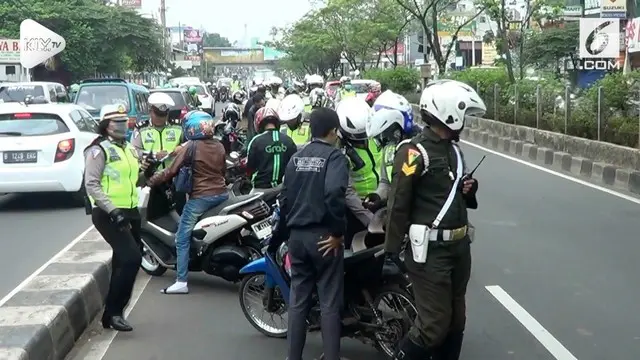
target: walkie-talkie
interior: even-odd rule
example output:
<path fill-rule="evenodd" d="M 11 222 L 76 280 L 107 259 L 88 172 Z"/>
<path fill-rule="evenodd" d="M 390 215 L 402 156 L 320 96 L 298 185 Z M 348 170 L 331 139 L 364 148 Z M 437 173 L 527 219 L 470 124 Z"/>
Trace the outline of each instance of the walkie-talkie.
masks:
<path fill-rule="evenodd" d="M 471 172 L 468 173 L 463 176 L 463 181 L 467 179 L 472 178 L 473 175 L 483 161 L 486 157 L 486 155 L 483 155 L 483 157 L 481 159 Z"/>

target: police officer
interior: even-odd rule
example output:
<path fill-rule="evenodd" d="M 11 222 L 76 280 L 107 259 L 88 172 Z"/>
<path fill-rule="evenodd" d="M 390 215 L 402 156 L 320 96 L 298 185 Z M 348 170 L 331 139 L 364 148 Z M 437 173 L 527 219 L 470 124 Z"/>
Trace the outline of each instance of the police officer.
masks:
<path fill-rule="evenodd" d="M 298 94 L 292 94 L 285 97 L 280 103 L 278 107 L 278 113 L 283 124 L 280 129 L 281 132 L 291 138 L 298 148 L 302 146 L 311 140 L 311 133 L 309 123 L 303 120 L 303 112 L 305 107 L 303 99 Z"/>
<path fill-rule="evenodd" d="M 139 177 L 138 153 L 125 139 L 128 118 L 124 105 L 106 105 L 101 110 L 99 129 L 100 136 L 85 149 L 85 186 L 92 208 L 90 212 L 95 227 L 113 249 L 111 281 L 105 303 L 105 308 L 102 318 L 103 328 L 112 328 L 119 331 L 132 331 L 132 327 L 124 318 L 124 309 L 130 299 L 141 259 L 140 224 L 140 215 L 137 208 L 138 198 L 137 184 Z"/>
<path fill-rule="evenodd" d="M 232 81 L 230 85 L 232 94 L 233 93 L 236 92 L 242 89 L 242 87 L 237 74 L 233 74 L 232 77 Z"/>
<path fill-rule="evenodd" d="M 307 326 L 306 321 L 311 304 L 312 293 L 317 286 L 321 312 L 321 327 L 323 342 L 324 360 L 339 360 L 341 321 L 340 313 L 344 289 L 344 261 L 343 236 L 346 227 L 345 220 L 346 206 L 345 197 L 349 174 L 346 157 L 335 147 L 338 137 L 339 118 L 333 110 L 321 108 L 311 113 L 310 126 L 314 140 L 294 155 L 293 159 L 288 163 L 285 174 L 283 192 L 285 198 L 283 211 L 290 234 L 288 245 L 292 271 L 288 328 L 288 360 L 301 360 L 304 345 L 306 340 Z"/>
<path fill-rule="evenodd" d="M 134 134 L 132 144 L 140 154 L 144 151 L 153 151 L 158 159 L 163 158 L 168 154 L 174 152 L 182 141 L 183 134 L 181 126 L 172 125 L 168 124 L 169 114 L 170 108 L 176 105 L 168 94 L 161 92 L 154 92 L 149 96 L 148 101 L 150 109 L 151 124 L 139 130 Z M 161 164 L 157 169 L 164 169 L 167 164 Z"/>
<path fill-rule="evenodd" d="M 418 312 L 414 325 L 407 337 L 399 343 L 396 359 L 413 360 L 434 359 L 455 360 L 459 358 L 466 321 L 465 308 L 465 296 L 471 269 L 470 240 L 468 230 L 467 208 L 476 209 L 478 204 L 475 195 L 478 187 L 476 180 L 467 175 L 461 151 L 456 143 L 464 126 L 465 116 L 485 114 L 486 107 L 476 91 L 467 85 L 456 81 L 445 80 L 429 83 L 421 95 L 420 103 L 422 120 L 428 125 L 417 137 L 400 143 L 394 160 L 393 175 L 389 197 L 385 249 L 394 259 L 399 253 L 406 233 L 411 240 L 405 256 L 405 264 L 412 283 Z"/>

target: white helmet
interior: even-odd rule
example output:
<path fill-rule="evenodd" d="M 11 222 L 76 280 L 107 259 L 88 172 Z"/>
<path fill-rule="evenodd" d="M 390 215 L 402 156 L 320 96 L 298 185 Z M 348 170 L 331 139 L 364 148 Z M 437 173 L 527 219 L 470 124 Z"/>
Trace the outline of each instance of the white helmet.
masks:
<path fill-rule="evenodd" d="M 457 132 L 461 130 L 464 126 L 466 116 L 482 116 L 486 111 L 486 106 L 484 102 L 473 88 L 461 82 L 452 80 L 439 80 L 428 83 L 426 87 L 423 91 L 420 100 L 420 106 L 421 112 L 426 112 L 438 120 L 450 129 Z"/>
<path fill-rule="evenodd" d="M 342 76 L 339 81 L 340 81 L 340 83 L 350 82 L 351 80 L 351 78 L 347 76 Z"/>
<path fill-rule="evenodd" d="M 304 110 L 304 101 L 299 95 L 295 94 L 290 94 L 285 97 L 280 103 L 278 110 L 278 114 L 281 121 L 284 122 L 296 119 Z"/>
<path fill-rule="evenodd" d="M 270 78 L 268 83 L 274 85 L 278 85 L 278 86 L 282 84 L 283 83 L 282 79 L 276 76 L 274 76 Z"/>
<path fill-rule="evenodd" d="M 168 111 L 171 107 L 175 106 L 175 103 L 171 97 L 167 93 L 163 92 L 154 92 L 150 94 L 148 100 L 148 104 L 154 107 L 163 112 Z"/>
<path fill-rule="evenodd" d="M 321 88 L 314 88 L 309 94 L 309 99 L 310 104 L 314 107 L 318 107 L 323 105 L 326 95 L 325 91 Z"/>
<path fill-rule="evenodd" d="M 271 98 L 266 102 L 265 107 L 270 108 L 277 111 L 279 108 L 280 104 L 280 100 L 273 98 Z"/>
<path fill-rule="evenodd" d="M 370 137 L 378 136 L 395 124 L 405 133 L 410 132 L 413 125 L 413 111 L 411 105 L 406 98 L 389 90 L 387 90 L 379 96 L 373 104 L 373 108 L 375 112 L 373 117 L 367 124 L 367 135 Z"/>
<path fill-rule="evenodd" d="M 340 123 L 340 129 L 343 136 L 351 140 L 363 140 L 367 139 L 366 126 L 370 119 L 374 113 L 373 109 L 362 99 L 352 97 L 343 100 L 338 105 L 336 111 L 339 117 Z"/>
<path fill-rule="evenodd" d="M 116 119 L 121 120 L 128 119 L 126 108 L 124 104 L 109 104 L 105 105 L 101 108 L 100 115 L 100 121 Z"/>
<path fill-rule="evenodd" d="M 324 84 L 324 80 L 322 76 L 317 74 L 316 74 L 309 76 L 309 78 L 307 80 L 307 84 L 310 85 L 318 85 L 322 86 Z"/>

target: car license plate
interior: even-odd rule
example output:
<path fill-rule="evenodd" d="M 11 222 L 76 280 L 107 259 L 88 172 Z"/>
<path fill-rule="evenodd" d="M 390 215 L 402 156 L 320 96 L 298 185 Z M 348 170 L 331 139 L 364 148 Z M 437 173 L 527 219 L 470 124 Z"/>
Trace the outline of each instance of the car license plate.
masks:
<path fill-rule="evenodd" d="M 37 151 L 4 151 L 3 154 L 3 163 L 7 164 L 22 163 L 37 163 Z"/>
<path fill-rule="evenodd" d="M 271 219 L 267 218 L 253 225 L 252 224 L 252 229 L 255 234 L 256 234 L 257 238 L 261 240 L 267 238 L 270 234 L 271 236 L 272 229 L 271 225 L 270 220 Z"/>

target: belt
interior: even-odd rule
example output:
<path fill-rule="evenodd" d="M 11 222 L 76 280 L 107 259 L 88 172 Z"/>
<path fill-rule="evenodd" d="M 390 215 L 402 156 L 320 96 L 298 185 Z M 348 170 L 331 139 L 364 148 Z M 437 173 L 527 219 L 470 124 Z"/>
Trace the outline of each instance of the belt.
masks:
<path fill-rule="evenodd" d="M 464 226 L 456 229 L 434 229 L 431 231 L 429 231 L 428 238 L 429 241 L 455 241 L 463 239 L 467 234 L 468 230 L 468 226 Z"/>

